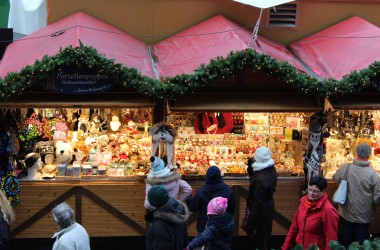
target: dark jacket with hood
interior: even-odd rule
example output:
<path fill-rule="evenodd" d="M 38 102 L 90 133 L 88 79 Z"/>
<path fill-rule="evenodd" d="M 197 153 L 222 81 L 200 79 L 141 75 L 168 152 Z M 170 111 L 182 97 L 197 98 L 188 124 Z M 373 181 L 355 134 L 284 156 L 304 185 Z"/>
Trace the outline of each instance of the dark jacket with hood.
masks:
<path fill-rule="evenodd" d="M 260 170 L 254 172 L 250 179 L 249 193 L 247 202 L 247 206 L 250 212 L 247 222 L 247 233 L 251 234 L 256 230 L 255 239 L 260 240 L 265 240 L 269 238 L 271 234 L 272 228 L 272 222 L 274 214 L 274 193 L 276 188 L 277 182 L 277 174 L 273 164 L 265 167 L 260 168 Z M 253 163 L 256 164 L 261 164 L 259 163 Z"/>
<path fill-rule="evenodd" d="M 186 222 L 189 216 L 188 210 L 185 204 L 171 197 L 164 205 L 157 209 L 151 211 L 147 213 L 146 218 L 147 222 L 149 223 L 146 236 L 146 250 L 181 250 L 186 247 L 188 242 L 188 238 Z"/>
<path fill-rule="evenodd" d="M 207 221 L 207 225 L 204 231 L 190 242 L 188 245 L 190 250 L 201 246 L 205 245 L 207 250 L 231 250 L 232 246 L 231 247 L 231 242 L 235 223 L 232 215 L 228 213 L 225 213 L 221 215 L 214 215 Z"/>
<path fill-rule="evenodd" d="M 197 224 L 196 228 L 198 233 L 200 233 L 205 229 L 207 221 L 207 206 L 210 201 L 211 200 L 216 197 L 223 197 L 228 199 L 228 206 L 226 211 L 233 216 L 236 206 L 236 201 L 234 193 L 232 189 L 228 185 L 223 182 L 221 178 L 216 180 L 206 180 L 206 184 L 199 189 L 196 193 L 194 197 L 189 197 L 186 201 L 190 211 L 195 212 L 199 212 L 197 220 Z"/>

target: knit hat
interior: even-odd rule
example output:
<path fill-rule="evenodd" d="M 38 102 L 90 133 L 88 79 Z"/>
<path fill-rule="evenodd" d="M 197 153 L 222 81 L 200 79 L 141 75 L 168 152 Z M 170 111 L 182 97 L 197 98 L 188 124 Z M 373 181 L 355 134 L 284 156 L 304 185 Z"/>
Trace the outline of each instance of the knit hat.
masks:
<path fill-rule="evenodd" d="M 157 208 L 158 208 L 165 204 L 169 199 L 169 194 L 167 190 L 164 186 L 158 185 L 157 186 L 153 186 L 148 192 L 148 200 L 151 205 Z"/>
<path fill-rule="evenodd" d="M 268 161 L 271 159 L 271 155 L 270 150 L 266 147 L 262 146 L 264 147 L 257 148 L 254 154 L 254 158 L 256 162 L 261 163 Z"/>
<path fill-rule="evenodd" d="M 41 160 L 41 156 L 37 153 L 30 153 L 26 155 L 24 162 L 26 167 L 29 168 L 33 166 L 40 158 Z"/>
<path fill-rule="evenodd" d="M 68 128 L 66 124 L 61 122 L 62 123 L 57 123 L 55 127 L 54 135 L 53 136 L 53 140 L 61 140 L 66 142 L 67 140 L 67 138 Z"/>
<path fill-rule="evenodd" d="M 151 163 L 151 167 L 150 172 L 148 175 L 148 177 L 162 177 L 170 175 L 171 173 L 170 169 L 167 167 L 165 165 L 164 161 L 158 157 L 154 156 L 153 155 L 150 159 Z"/>
<path fill-rule="evenodd" d="M 208 204 L 207 209 L 207 215 L 211 215 L 209 214 L 216 215 L 220 215 L 224 214 L 228 205 L 227 203 L 229 199 L 221 197 L 215 197 L 217 198 L 213 198 Z"/>
<path fill-rule="evenodd" d="M 222 182 L 222 178 L 220 169 L 216 166 L 212 166 L 208 168 L 206 174 L 206 183 L 209 184 L 219 183 Z"/>

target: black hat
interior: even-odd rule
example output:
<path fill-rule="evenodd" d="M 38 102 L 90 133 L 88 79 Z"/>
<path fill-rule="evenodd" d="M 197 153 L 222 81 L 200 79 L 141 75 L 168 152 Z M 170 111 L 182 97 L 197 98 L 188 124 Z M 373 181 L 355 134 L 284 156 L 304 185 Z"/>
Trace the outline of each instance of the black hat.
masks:
<path fill-rule="evenodd" d="M 32 167 L 41 157 L 38 153 L 30 153 L 26 155 L 24 162 L 25 162 L 25 166 L 28 168 Z"/>
<path fill-rule="evenodd" d="M 212 166 L 208 168 L 206 174 L 206 183 L 209 184 L 218 183 L 222 182 L 222 178 L 220 169 L 216 166 Z"/>

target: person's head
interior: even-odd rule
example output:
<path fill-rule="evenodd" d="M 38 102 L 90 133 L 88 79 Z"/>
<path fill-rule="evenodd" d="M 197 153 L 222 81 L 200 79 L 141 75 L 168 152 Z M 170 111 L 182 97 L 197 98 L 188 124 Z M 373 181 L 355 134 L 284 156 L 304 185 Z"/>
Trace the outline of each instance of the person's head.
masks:
<path fill-rule="evenodd" d="M 215 197 L 217 198 L 213 198 L 208 204 L 207 209 L 207 214 L 208 216 L 213 215 L 220 215 L 224 214 L 227 208 L 228 204 L 228 199 L 223 197 Z"/>
<path fill-rule="evenodd" d="M 308 194 L 309 200 L 314 201 L 318 200 L 323 196 L 324 192 L 327 187 L 327 183 L 326 179 L 322 176 L 320 175 L 316 175 L 318 176 L 314 176 L 309 182 L 308 189 Z"/>
<path fill-rule="evenodd" d="M 67 228 L 73 224 L 74 224 L 74 212 L 72 208 L 65 202 L 58 204 L 52 211 L 54 219 L 60 229 L 64 229 Z"/>
<path fill-rule="evenodd" d="M 148 200 L 151 205 L 157 208 L 159 208 L 166 203 L 169 199 L 169 194 L 167 190 L 164 186 L 158 185 L 150 188 L 148 192 Z"/>
<path fill-rule="evenodd" d="M 155 156 L 151 156 L 150 160 L 151 164 L 151 169 L 149 174 L 148 177 L 164 177 L 170 175 L 171 173 L 170 169 L 167 167 L 166 166 L 164 161 L 160 158 Z"/>
<path fill-rule="evenodd" d="M 255 162 L 262 163 L 264 163 L 270 161 L 271 157 L 271 153 L 269 149 L 269 148 L 263 146 L 258 148 L 257 148 L 254 154 L 254 158 Z"/>
<path fill-rule="evenodd" d="M 360 159 L 364 159 L 366 160 L 370 157 L 371 153 L 371 148 L 368 144 L 364 143 L 360 143 L 356 148 L 357 157 Z"/>
<path fill-rule="evenodd" d="M 220 169 L 216 166 L 211 166 L 207 169 L 206 176 L 206 183 L 209 184 L 213 184 L 222 182 L 222 178 Z"/>
<path fill-rule="evenodd" d="M 5 194 L 0 189 L 0 207 L 1 211 L 5 216 L 5 218 L 9 226 L 15 219 L 15 215 L 14 211 L 7 198 Z"/>

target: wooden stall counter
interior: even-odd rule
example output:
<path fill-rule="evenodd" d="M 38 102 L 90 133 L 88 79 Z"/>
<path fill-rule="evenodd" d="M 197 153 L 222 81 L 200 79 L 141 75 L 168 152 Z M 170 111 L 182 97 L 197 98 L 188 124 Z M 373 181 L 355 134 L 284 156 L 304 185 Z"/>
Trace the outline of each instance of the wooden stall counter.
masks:
<path fill-rule="evenodd" d="M 64 201 L 68 202 L 75 210 L 77 221 L 83 225 L 92 237 L 127 236 L 140 236 L 145 235 L 145 224 L 144 216 L 146 211 L 144 207 L 145 187 L 144 177 L 131 177 L 125 178 L 91 180 L 86 179 L 76 180 L 58 180 L 20 181 L 21 191 L 19 195 L 20 202 L 16 209 L 17 221 L 12 225 L 11 233 L 14 238 L 42 238 L 51 237 L 57 228 L 52 217 L 51 210 L 57 204 Z M 275 197 L 276 201 L 276 213 L 273 234 L 285 235 L 296 208 L 300 195 L 303 178 L 292 178 L 280 177 Z M 224 177 L 225 182 L 232 187 L 235 192 L 238 204 L 235 220 L 240 223 L 245 211 L 249 183 L 247 177 Z M 196 190 L 204 184 L 204 176 L 184 176 L 183 178 Z M 192 214 L 189 220 L 189 235 L 195 235 L 196 214 Z M 237 225 L 235 235 L 245 235 Z"/>
<path fill-rule="evenodd" d="M 145 177 L 129 177 L 124 178 L 89 180 L 85 179 L 77 180 L 50 180 L 28 181 L 20 180 L 21 190 L 19 194 L 20 202 L 15 209 L 16 213 L 16 222 L 12 225 L 11 232 L 13 238 L 50 238 L 56 232 L 57 227 L 52 217 L 51 211 L 56 204 L 65 201 L 75 210 L 76 220 L 84 226 L 91 237 L 134 236 L 144 236 L 146 225 L 144 218 L 146 211 L 144 207 L 145 187 Z M 292 219 L 296 211 L 303 187 L 304 181 L 303 177 L 279 177 L 275 198 L 275 215 L 273 223 L 273 235 L 286 235 Z M 235 236 L 245 236 L 244 232 L 239 227 L 245 211 L 249 182 L 247 177 L 224 177 L 224 181 L 234 190 L 237 200 L 237 211 L 234 216 L 236 221 Z M 182 176 L 192 186 L 195 191 L 203 185 L 205 181 L 204 177 Z M 189 219 L 189 235 L 196 235 L 195 229 L 197 214 L 193 212 Z M 337 187 L 329 184 L 329 197 Z"/>
<path fill-rule="evenodd" d="M 144 177 L 133 178 L 92 180 L 56 180 L 20 181 L 20 194 L 19 192 L 20 203 L 15 207 L 16 217 L 16 221 L 11 228 L 11 236 L 17 238 L 44 238 L 51 237 L 57 229 L 51 211 L 55 205 L 65 201 L 75 210 L 76 221 L 83 225 L 91 236 L 96 237 L 121 236 L 139 236 L 145 234 L 145 225 L 144 216 L 146 211 L 144 207 L 145 187 Z"/>

